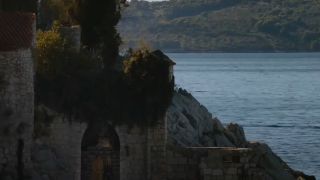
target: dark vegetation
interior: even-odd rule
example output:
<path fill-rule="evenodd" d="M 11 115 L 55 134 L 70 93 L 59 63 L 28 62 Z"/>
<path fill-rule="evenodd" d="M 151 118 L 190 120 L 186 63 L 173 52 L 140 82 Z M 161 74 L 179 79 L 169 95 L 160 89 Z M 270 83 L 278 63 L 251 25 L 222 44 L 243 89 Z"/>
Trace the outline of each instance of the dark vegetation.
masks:
<path fill-rule="evenodd" d="M 142 113 L 147 112 L 149 113 L 146 113 L 154 116 L 150 119 L 154 119 L 165 114 L 167 107 L 170 105 L 173 94 L 174 86 L 174 79 L 170 79 L 169 74 L 170 74 L 169 67 L 172 66 L 171 62 L 168 57 L 159 51 L 150 52 L 149 50 L 138 50 L 130 54 L 128 58 L 124 62 L 124 73 L 125 81 L 127 84 L 127 92 L 129 96 L 129 101 L 126 103 L 129 103 L 131 107 L 129 107 L 133 113 L 142 112 Z"/>
<path fill-rule="evenodd" d="M 142 39 L 155 48 L 159 48 L 168 51 L 214 51 L 237 52 L 309 51 L 320 51 L 320 4 L 318 0 L 310 0 L 306 1 L 296 0 L 169 0 L 171 1 L 159 2 L 131 1 L 130 5 L 123 14 L 122 20 L 119 24 L 119 30 L 127 47 L 136 47 Z"/>
<path fill-rule="evenodd" d="M 39 13 L 39 27 L 42 29 L 46 29 L 50 28 L 53 22 L 57 19 L 63 25 L 71 25 L 80 24 L 82 32 L 82 43 L 85 48 L 100 54 L 103 58 L 104 62 L 107 67 L 112 66 L 117 58 L 118 54 L 118 48 L 121 42 L 120 37 L 115 27 L 121 17 L 121 9 L 124 4 L 116 0 L 87 0 L 83 1 L 77 0 L 47 0 L 41 2 L 41 7 Z"/>
<path fill-rule="evenodd" d="M 59 20 L 60 23 L 67 26 L 70 25 L 79 24 L 79 20 L 78 16 L 79 10 L 79 5 L 78 0 L 43 0 L 39 3 L 40 7 L 38 13 L 38 20 L 37 18 L 39 28 L 44 29 L 50 28 L 52 23 L 56 20 Z"/>
<path fill-rule="evenodd" d="M 121 7 L 118 0 L 87 0 L 80 3 L 79 18 L 82 30 L 82 42 L 84 46 L 89 49 L 97 51 L 101 54 L 104 64 L 106 68 L 111 67 L 115 62 L 118 56 L 118 51 L 121 40 L 119 35 L 116 29 L 116 26 L 121 17 L 120 10 L 121 12 Z"/>
<path fill-rule="evenodd" d="M 0 11 L 8 11 L 25 12 L 36 12 L 37 8 L 37 0 L 0 0 Z"/>
<path fill-rule="evenodd" d="M 65 23 L 58 22 L 49 22 L 50 28 L 44 31 L 39 31 L 37 40 L 36 85 L 36 102 L 38 105 L 43 104 L 57 111 L 62 113 L 70 120 L 77 120 L 90 122 L 105 121 L 109 121 L 115 124 L 125 123 L 131 125 L 153 125 L 159 117 L 162 117 L 170 103 L 173 90 L 173 81 L 169 81 L 168 72 L 169 63 L 165 61 L 159 56 L 147 50 L 142 50 L 129 54 L 126 58 L 124 66 L 125 71 L 115 69 L 115 64 L 116 60 L 120 60 L 124 57 L 118 57 L 118 50 L 120 42 L 120 38 L 115 28 L 115 26 L 120 18 L 120 13 L 121 7 L 117 0 L 111 0 L 107 1 L 101 0 L 88 0 L 76 5 L 77 14 L 67 15 L 70 17 L 78 18 L 75 22 L 79 22 L 82 29 L 82 47 L 81 52 L 75 52 L 70 43 L 62 35 L 60 31 L 61 27 Z M 41 130 L 42 125 L 38 126 Z"/>

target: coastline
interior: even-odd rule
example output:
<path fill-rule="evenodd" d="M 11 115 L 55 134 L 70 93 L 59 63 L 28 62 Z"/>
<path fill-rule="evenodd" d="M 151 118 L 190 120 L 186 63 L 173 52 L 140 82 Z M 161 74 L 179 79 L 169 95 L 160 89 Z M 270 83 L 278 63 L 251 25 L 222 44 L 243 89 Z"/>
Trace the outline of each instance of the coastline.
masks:
<path fill-rule="evenodd" d="M 311 146 L 317 146 L 319 134 L 316 129 L 309 129 L 303 125 L 318 123 L 317 117 L 319 113 L 318 96 L 314 88 L 319 87 L 319 81 L 315 81 L 318 74 L 319 54 L 300 54 L 295 54 L 181 54 L 169 54 L 169 56 L 177 62 L 175 73 L 176 81 L 179 86 L 187 89 L 205 106 L 212 112 L 223 120 L 224 124 L 236 122 L 242 125 L 245 129 L 249 140 L 257 140 L 268 143 L 274 151 L 294 168 L 304 170 L 319 177 L 318 169 L 319 165 L 318 160 L 313 156 L 318 151 Z"/>

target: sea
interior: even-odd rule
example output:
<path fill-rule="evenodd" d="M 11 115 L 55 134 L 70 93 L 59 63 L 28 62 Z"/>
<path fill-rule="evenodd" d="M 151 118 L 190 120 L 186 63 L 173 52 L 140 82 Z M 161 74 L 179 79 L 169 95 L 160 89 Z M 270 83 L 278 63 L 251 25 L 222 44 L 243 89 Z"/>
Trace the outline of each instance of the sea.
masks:
<path fill-rule="evenodd" d="M 293 168 L 315 176 L 320 180 L 320 53 L 169 53 L 168 56 L 176 62 L 175 71 L 175 78 L 177 86 L 185 89 L 192 93 L 213 115 L 217 117 L 225 124 L 233 122 L 242 125 L 246 133 L 247 140 L 252 141 L 259 141 L 267 143 L 272 149 L 278 155 Z"/>

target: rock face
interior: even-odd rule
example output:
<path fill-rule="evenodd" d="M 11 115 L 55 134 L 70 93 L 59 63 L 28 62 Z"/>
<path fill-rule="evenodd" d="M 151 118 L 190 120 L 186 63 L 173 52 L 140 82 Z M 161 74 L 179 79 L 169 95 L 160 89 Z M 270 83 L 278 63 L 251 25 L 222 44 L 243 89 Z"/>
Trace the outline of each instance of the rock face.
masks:
<path fill-rule="evenodd" d="M 167 115 L 168 137 L 168 142 L 169 146 L 187 147 L 214 148 L 223 148 L 221 152 L 226 153 L 232 148 L 241 156 L 243 149 L 247 149 L 251 152 L 250 158 L 248 161 L 248 166 L 255 165 L 255 166 L 244 171 L 245 174 L 252 173 L 256 175 L 260 174 L 258 179 L 261 179 L 263 173 L 263 179 L 278 180 L 285 180 L 306 179 L 314 180 L 315 176 L 308 176 L 292 169 L 279 157 L 273 152 L 267 144 L 256 142 L 247 142 L 244 131 L 240 125 L 231 123 L 224 127 L 218 118 L 212 116 L 205 107 L 200 104 L 191 94 L 184 90 L 180 89 L 174 94 L 172 105 L 169 108 Z M 214 149 L 202 149 L 209 152 L 217 150 Z M 220 166 L 223 168 L 218 171 L 222 171 L 226 170 L 224 166 Z M 207 162 L 210 164 L 210 157 Z"/>
<path fill-rule="evenodd" d="M 185 90 L 179 89 L 174 95 L 172 103 L 168 110 L 167 116 L 168 120 L 168 138 L 169 142 L 175 145 L 179 145 L 183 147 L 198 146 L 204 147 L 208 146 L 213 147 L 244 147 L 246 143 L 245 135 L 242 127 L 236 124 L 230 124 L 225 128 L 217 117 L 213 117 L 211 113 L 202 105 L 189 93 Z"/>

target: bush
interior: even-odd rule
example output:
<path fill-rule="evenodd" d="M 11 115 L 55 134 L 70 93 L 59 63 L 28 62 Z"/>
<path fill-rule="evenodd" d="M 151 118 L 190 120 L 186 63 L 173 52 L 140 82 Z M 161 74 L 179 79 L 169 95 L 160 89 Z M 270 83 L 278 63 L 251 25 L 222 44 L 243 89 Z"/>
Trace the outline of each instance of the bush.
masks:
<path fill-rule="evenodd" d="M 174 87 L 174 81 L 169 79 L 169 67 L 171 66 L 170 62 L 164 58 L 169 58 L 158 51 L 152 53 L 148 50 L 139 50 L 133 53 L 128 59 L 124 61 L 124 72 L 126 80 L 128 84 L 129 93 L 134 100 L 132 102 L 138 102 L 139 107 L 146 114 L 158 116 L 163 116 L 166 110 L 170 104 L 173 95 Z"/>
<path fill-rule="evenodd" d="M 75 52 L 68 41 L 60 35 L 61 24 L 55 23 L 49 31 L 39 31 L 37 39 L 36 62 L 36 96 L 37 104 L 43 104 L 56 111 L 65 114 L 69 120 L 77 120 L 86 121 L 90 123 L 98 121 L 110 121 L 114 124 L 122 124 L 120 123 L 143 125 L 152 125 L 157 121 L 159 117 L 164 115 L 171 101 L 174 86 L 168 75 L 170 62 L 166 61 L 163 54 L 152 53 L 147 50 L 140 50 L 132 53 L 124 63 L 125 68 L 124 72 L 115 71 L 112 67 L 112 65 L 118 57 L 118 47 L 119 43 L 118 34 L 114 26 L 119 18 L 117 13 L 109 20 L 112 21 L 100 26 L 100 22 L 91 26 L 89 22 L 90 18 L 86 21 L 82 21 L 82 28 L 90 28 L 84 31 L 83 37 L 89 38 L 91 37 L 103 40 L 94 43 L 93 47 L 98 44 L 103 43 L 101 53 L 94 57 L 88 52 L 84 50 L 80 53 Z M 99 26 L 99 34 L 89 32 L 97 27 Z M 83 45 L 88 45 L 91 43 L 87 42 Z M 109 62 L 105 62 L 107 58 Z"/>
<path fill-rule="evenodd" d="M 87 91 L 92 89 L 91 85 L 98 73 L 102 71 L 102 66 L 99 59 L 90 57 L 87 53 L 78 53 L 73 50 L 67 40 L 62 37 L 59 31 L 59 26 L 55 25 L 50 31 L 40 31 L 37 38 L 36 61 L 36 90 L 37 100 L 40 102 L 53 107 L 60 112 L 64 112 L 70 115 L 72 114 L 76 114 L 82 110 L 87 102 L 84 98 L 88 97 L 87 93 L 92 93 Z"/>
<path fill-rule="evenodd" d="M 75 0 L 42 0 L 40 4 L 38 19 L 40 26 L 40 28 L 45 29 L 51 26 L 52 23 L 57 20 L 61 22 L 64 25 L 70 25 L 79 24 L 78 21 L 78 11 L 77 4 Z"/>
<path fill-rule="evenodd" d="M 149 126 L 155 124 L 159 118 L 164 116 L 167 108 L 170 104 L 173 93 L 174 84 L 169 79 L 169 62 L 162 57 L 154 53 L 147 51 L 138 51 L 133 53 L 124 63 L 125 68 L 124 72 L 110 71 L 105 71 L 102 67 L 102 62 L 85 54 L 79 54 L 72 51 L 68 44 L 60 35 L 58 31 L 54 30 L 39 33 L 38 40 L 36 78 L 36 96 L 37 104 L 44 104 L 60 113 L 64 113 L 69 120 L 77 120 L 90 122 L 103 121 L 110 121 L 115 124 L 121 124 Z"/>
<path fill-rule="evenodd" d="M 155 93 L 164 85 L 168 84 L 169 80 L 168 74 L 169 74 L 169 63 L 151 53 L 147 50 L 138 50 L 131 55 L 128 59 L 124 61 L 124 72 L 130 84 L 135 90 L 136 92 L 140 92 L 146 94 L 151 94 Z"/>

